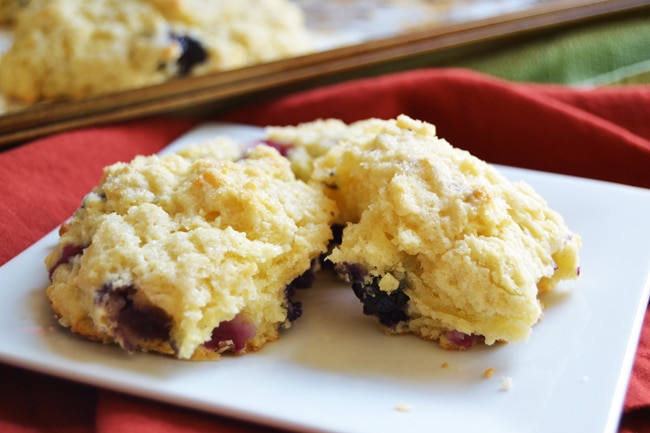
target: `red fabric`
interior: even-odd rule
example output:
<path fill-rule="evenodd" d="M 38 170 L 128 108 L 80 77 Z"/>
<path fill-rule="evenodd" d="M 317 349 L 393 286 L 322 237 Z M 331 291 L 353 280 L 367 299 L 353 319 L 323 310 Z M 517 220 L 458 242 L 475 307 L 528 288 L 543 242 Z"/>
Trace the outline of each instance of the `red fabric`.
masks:
<path fill-rule="evenodd" d="M 406 73 L 359 81 L 350 84 L 323 88 L 231 113 L 225 119 L 259 125 L 276 124 L 289 124 L 321 117 L 336 117 L 348 122 L 368 117 L 391 118 L 403 112 L 417 119 L 433 122 L 437 127 L 438 135 L 484 159 L 492 162 L 601 179 L 650 188 L 650 174 L 648 156 L 650 149 L 650 90 L 646 87 L 581 91 L 535 85 L 510 84 L 467 71 L 451 70 L 438 71 L 420 70 Z"/>
<path fill-rule="evenodd" d="M 436 124 L 440 136 L 488 161 L 618 182 L 650 188 L 650 86 L 580 90 L 556 86 L 508 83 L 463 70 L 418 70 L 393 75 L 344 83 L 292 95 L 241 109 L 224 116 L 222 120 L 262 125 L 292 124 L 324 117 L 335 117 L 351 121 L 373 116 L 387 118 L 403 113 Z M 0 153 L 0 264 L 4 263 L 56 226 L 73 212 L 86 192 L 99 180 L 103 166 L 119 160 L 130 160 L 135 154 L 153 154 L 197 122 L 178 119 L 148 119 L 133 122 L 66 133 L 39 140 Z M 9 433 L 56 432 L 122 432 L 130 431 L 174 433 L 276 431 L 240 422 L 94 388 L 0 364 L 0 431 Z M 650 431 L 650 319 L 647 315 L 626 400 L 621 432 Z"/>

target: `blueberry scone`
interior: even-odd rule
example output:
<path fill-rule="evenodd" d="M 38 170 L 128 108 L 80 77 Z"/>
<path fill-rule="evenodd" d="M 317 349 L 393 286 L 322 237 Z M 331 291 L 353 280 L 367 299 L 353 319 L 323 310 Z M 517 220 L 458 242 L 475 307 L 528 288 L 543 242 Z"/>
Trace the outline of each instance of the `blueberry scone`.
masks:
<path fill-rule="evenodd" d="M 181 70 L 182 44 L 175 39 L 161 14 L 145 1 L 93 0 L 51 0 L 47 1 L 34 1 L 23 10 L 15 26 L 13 44 L 0 60 L 0 86 L 6 98 L 28 104 L 43 100 L 82 97 L 159 83 L 167 79 L 171 69 Z"/>
<path fill-rule="evenodd" d="M 321 120 L 293 127 L 276 127 L 267 129 L 268 140 L 283 148 L 301 176 L 336 202 L 340 210 L 338 224 L 344 225 L 341 242 L 329 256 L 338 272 L 350 283 L 366 314 L 375 316 L 388 333 L 411 333 L 437 342 L 445 349 L 466 349 L 480 342 L 490 345 L 498 341 L 509 342 L 525 341 L 543 313 L 539 294 L 552 289 L 562 280 L 575 278 L 579 275 L 578 254 L 581 238 L 569 230 L 560 216 L 526 183 L 509 181 L 492 166 L 438 137 L 434 126 L 402 115 L 392 120 L 371 119 L 347 125 L 337 120 Z"/>
<path fill-rule="evenodd" d="M 146 0 L 151 4 L 164 16 L 176 33 L 188 35 L 205 51 L 205 61 L 196 64 L 190 73 L 198 75 L 221 70 L 230 69 L 307 53 L 313 51 L 313 42 L 306 26 L 304 12 L 297 6 L 288 0 Z"/>
<path fill-rule="evenodd" d="M 0 0 L 0 24 L 12 24 L 16 19 L 18 15 L 23 8 L 27 6 L 30 0 Z"/>
<path fill-rule="evenodd" d="M 116 343 L 128 351 L 154 351 L 185 359 L 215 359 L 225 352 L 244 353 L 255 350 L 278 338 L 280 330 L 288 327 L 301 313 L 301 306 L 290 298 L 294 289 L 309 286 L 313 278 L 314 265 L 332 237 L 330 227 L 337 211 L 334 203 L 321 192 L 294 178 L 287 160 L 269 146 L 258 146 L 241 154 L 233 142 L 223 139 L 165 156 L 139 156 L 129 163 L 117 163 L 106 168 L 101 182 L 84 199 L 82 205 L 60 231 L 59 243 L 45 260 L 51 283 L 46 292 L 59 322 L 77 334 L 107 343 Z"/>
<path fill-rule="evenodd" d="M 204 74 L 308 52 L 312 47 L 301 10 L 287 0 L 64 0 L 32 0 L 22 10 L 15 23 L 12 45 L 0 60 L 0 89 L 7 99 L 25 104 L 46 100 L 73 99 L 162 83 L 183 76 Z"/>

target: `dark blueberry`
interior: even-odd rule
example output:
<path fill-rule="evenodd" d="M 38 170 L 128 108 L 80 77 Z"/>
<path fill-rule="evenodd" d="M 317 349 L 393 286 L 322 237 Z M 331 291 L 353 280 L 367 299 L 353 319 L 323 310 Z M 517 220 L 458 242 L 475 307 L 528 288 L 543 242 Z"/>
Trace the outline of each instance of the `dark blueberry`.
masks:
<path fill-rule="evenodd" d="M 311 287 L 315 281 L 317 272 L 320 268 L 319 260 L 315 259 L 310 262 L 310 268 L 302 274 L 294 279 L 287 287 L 289 288 L 302 289 L 306 289 Z"/>
<path fill-rule="evenodd" d="M 334 266 L 332 262 L 326 259 L 330 255 L 332 251 L 342 243 L 342 239 L 344 226 L 345 225 L 335 224 L 330 227 L 333 236 L 328 245 L 327 251 L 321 256 L 320 260 L 321 268 L 326 269 L 333 270 Z"/>
<path fill-rule="evenodd" d="M 205 62 L 208 56 L 206 51 L 202 44 L 195 39 L 189 36 L 172 34 L 171 39 L 177 41 L 181 47 L 182 53 L 177 61 L 178 69 L 178 76 L 187 76 L 195 65 Z"/>
<path fill-rule="evenodd" d="M 290 323 L 296 320 L 302 315 L 302 303 L 298 301 L 293 301 L 292 299 L 295 293 L 295 289 L 306 289 L 312 286 L 316 279 L 316 275 L 320 267 L 320 263 L 318 259 L 311 260 L 310 268 L 291 282 L 285 288 L 285 302 L 287 310 L 287 319 Z"/>
<path fill-rule="evenodd" d="M 358 264 L 353 264 L 346 262 L 339 263 L 335 267 L 335 271 L 348 282 L 353 284 L 363 282 L 363 281 L 368 273 L 365 268 Z"/>
<path fill-rule="evenodd" d="M 225 348 L 229 348 L 236 352 L 239 352 L 245 349 L 247 341 L 255 336 L 256 332 L 256 327 L 245 319 L 242 315 L 238 314 L 232 320 L 221 322 L 218 327 L 213 330 L 210 340 L 204 343 L 204 347 L 211 350 L 217 350 L 221 351 Z"/>
<path fill-rule="evenodd" d="M 137 289 L 134 285 L 115 287 L 110 283 L 106 283 L 97 293 L 96 302 L 105 307 L 111 320 L 116 325 L 113 332 L 115 338 L 126 351 L 133 352 L 137 347 L 139 342 L 157 340 L 168 341 L 170 337 L 171 323 L 171 317 L 161 308 L 151 305 L 138 305 L 134 300 Z"/>
<path fill-rule="evenodd" d="M 294 301 L 290 299 L 287 299 L 287 320 L 292 323 L 302 316 L 303 311 L 302 308 L 302 303 L 298 301 Z"/>
<path fill-rule="evenodd" d="M 402 282 L 397 289 L 391 292 L 380 291 L 379 284 L 381 277 L 377 276 L 369 276 L 367 271 L 361 265 L 344 262 L 336 265 L 336 271 L 345 278 L 344 279 L 352 284 L 352 288 L 356 296 L 362 302 L 364 314 L 374 316 L 378 318 L 381 324 L 390 327 L 397 325 L 399 322 L 406 321 L 408 317 L 405 311 L 405 307 L 410 299 L 404 291 L 404 286 Z"/>
<path fill-rule="evenodd" d="M 61 265 L 69 263 L 73 258 L 82 254 L 86 246 L 78 245 L 68 244 L 63 247 L 61 252 L 61 256 L 57 262 L 48 270 L 50 282 L 52 279 L 53 274 L 57 268 Z"/>
<path fill-rule="evenodd" d="M 305 288 L 307 287 L 294 286 L 293 282 L 286 286 L 284 291 L 285 299 L 284 303 L 287 309 L 287 319 L 290 323 L 296 320 L 302 315 L 302 303 L 298 301 L 295 301 L 292 299 L 295 293 L 295 288 Z M 297 280 L 301 278 L 302 277 L 298 277 Z"/>

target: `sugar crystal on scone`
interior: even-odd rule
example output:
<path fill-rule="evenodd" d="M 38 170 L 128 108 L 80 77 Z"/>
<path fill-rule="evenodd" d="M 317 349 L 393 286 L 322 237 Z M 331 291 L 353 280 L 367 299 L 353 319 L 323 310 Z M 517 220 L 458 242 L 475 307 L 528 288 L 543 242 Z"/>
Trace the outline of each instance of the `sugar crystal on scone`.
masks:
<path fill-rule="evenodd" d="M 186 359 L 218 358 L 222 352 L 243 353 L 261 348 L 266 342 L 272 341 L 300 315 L 300 305 L 291 299 L 293 289 L 310 281 L 304 275 L 312 272 L 320 254 L 325 251 L 331 235 L 330 226 L 336 215 L 336 206 L 323 193 L 295 179 L 287 160 L 271 147 L 260 146 L 238 156 L 231 140 L 217 140 L 176 155 L 137 157 L 129 163 L 117 163 L 106 168 L 101 182 L 86 197 L 74 216 L 63 226 L 58 244 L 45 260 L 52 281 L 46 293 L 61 324 L 84 336 L 109 343 L 116 343 L 129 351 L 155 351 Z M 221 150 L 208 147 L 222 145 Z"/>
<path fill-rule="evenodd" d="M 329 256 L 339 273 L 350 283 L 366 314 L 376 317 L 388 333 L 412 333 L 437 342 L 446 349 L 466 349 L 481 341 L 489 345 L 498 341 L 517 342 L 526 340 L 543 313 L 538 295 L 554 288 L 562 280 L 575 278 L 579 275 L 578 253 L 580 238 L 567 227 L 559 213 L 549 208 L 544 199 L 525 183 L 508 181 L 495 167 L 437 137 L 434 125 L 402 116 L 391 120 L 369 119 L 348 125 L 333 119 L 318 120 L 293 127 L 267 128 L 268 139 L 286 148 L 286 152 L 298 174 L 333 199 L 340 209 L 338 224 L 344 225 L 341 243 Z"/>

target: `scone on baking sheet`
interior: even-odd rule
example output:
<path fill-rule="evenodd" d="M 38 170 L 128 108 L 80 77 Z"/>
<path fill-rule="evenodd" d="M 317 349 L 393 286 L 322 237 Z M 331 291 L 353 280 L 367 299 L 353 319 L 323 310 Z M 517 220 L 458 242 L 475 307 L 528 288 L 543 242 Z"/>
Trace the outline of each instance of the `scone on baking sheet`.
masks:
<path fill-rule="evenodd" d="M 287 0 L 31 0 L 16 19 L 12 45 L 0 60 L 0 89 L 7 99 L 27 104 L 48 100 L 75 99 L 162 83 L 183 76 L 204 74 L 305 53 L 311 50 L 311 42 L 301 10 Z"/>
<path fill-rule="evenodd" d="M 303 11 L 289 0 L 146 0 L 151 4 L 164 16 L 177 33 L 190 35 L 207 52 L 205 61 L 197 64 L 192 70 L 192 74 L 199 75 L 211 72 L 236 68 L 298 55 L 313 51 L 313 42 L 307 28 Z"/>
<path fill-rule="evenodd" d="M 15 20 L 21 11 L 29 2 L 29 0 L 0 0 L 0 25 L 5 24 L 12 24 Z"/>
<path fill-rule="evenodd" d="M 579 275 L 578 254 L 581 239 L 570 231 L 559 214 L 549 208 L 544 200 L 526 183 L 509 181 L 492 166 L 438 137 L 434 126 L 402 115 L 392 120 L 369 119 L 348 126 L 337 120 L 321 120 L 292 127 L 268 128 L 268 140 L 282 146 L 300 172 L 336 202 L 340 209 L 338 224 L 345 224 L 341 243 L 329 256 L 339 272 L 350 282 L 366 313 L 377 317 L 388 333 L 412 333 L 437 342 L 446 349 L 466 349 L 480 341 L 490 345 L 498 341 L 517 342 L 526 340 L 543 313 L 538 295 L 554 288 L 561 280 L 575 278 Z"/>
<path fill-rule="evenodd" d="M 168 73 L 161 66 L 178 60 L 177 44 L 171 37 L 165 20 L 152 6 L 143 1 L 95 0 L 34 0 L 24 9 L 15 25 L 13 44 L 0 60 L 0 87 L 6 98 L 28 104 L 42 100 L 71 99 L 164 82 Z"/>
<path fill-rule="evenodd" d="M 218 358 L 222 352 L 246 353 L 278 338 L 280 329 L 288 328 L 301 312 L 301 305 L 291 300 L 293 289 L 310 285 L 314 264 L 325 249 L 331 236 L 330 226 L 337 208 L 323 193 L 295 179 L 285 158 L 268 146 L 257 146 L 241 157 L 232 141 L 222 139 L 168 156 L 139 156 L 129 163 L 117 163 L 106 168 L 103 179 L 84 199 L 82 205 L 62 228 L 58 244 L 45 260 L 51 282 L 46 292 L 58 321 L 76 333 L 94 340 L 118 344 L 128 351 L 153 351 L 193 360 Z"/>

